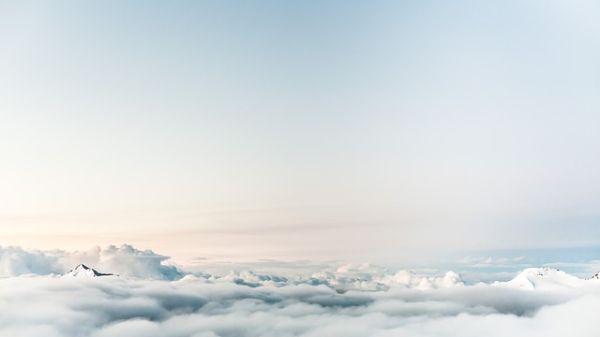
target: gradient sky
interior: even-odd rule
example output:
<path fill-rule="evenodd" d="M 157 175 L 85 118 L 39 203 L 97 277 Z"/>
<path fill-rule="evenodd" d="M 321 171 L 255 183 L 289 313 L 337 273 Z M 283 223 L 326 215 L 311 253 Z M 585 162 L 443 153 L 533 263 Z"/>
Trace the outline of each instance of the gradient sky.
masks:
<path fill-rule="evenodd" d="M 524 249 L 600 245 L 600 19 L 600 4 L 593 1 L 288 1 L 0 1 L 0 244 L 42 248 L 85 249 L 92 245 L 126 242 L 184 259 L 195 257 L 244 258 L 309 258 L 402 261 L 422 254 L 474 249 Z"/>

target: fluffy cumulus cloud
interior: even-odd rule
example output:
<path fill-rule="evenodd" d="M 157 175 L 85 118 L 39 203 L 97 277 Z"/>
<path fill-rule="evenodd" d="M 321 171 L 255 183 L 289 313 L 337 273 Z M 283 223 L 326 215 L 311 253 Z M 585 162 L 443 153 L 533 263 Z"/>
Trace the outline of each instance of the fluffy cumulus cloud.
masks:
<path fill-rule="evenodd" d="M 168 257 L 157 254 L 150 250 L 139 250 L 129 245 L 109 246 L 105 248 L 96 247 L 88 251 L 82 251 L 68 252 L 60 250 L 50 251 L 25 250 L 18 247 L 0 247 L 0 277 L 6 277 L 30 274 L 40 275 L 63 274 L 72 268 L 81 263 L 127 277 L 149 279 L 174 280 L 182 277 L 183 273 L 174 266 L 165 264 Z"/>
<path fill-rule="evenodd" d="M 89 262 L 102 262 L 102 266 L 132 276 L 76 278 L 59 275 L 61 264 L 68 257 L 11 248 L 2 250 L 2 273 L 20 275 L 0 278 L 0 337 L 44 337 L 164 336 L 181 337 L 249 337 L 392 336 L 422 337 L 445 336 L 545 336 L 596 336 L 600 326 L 596 318 L 600 303 L 600 279 L 583 280 L 553 269 L 545 268 L 524 270 L 513 281 L 464 285 L 457 274 L 449 272 L 438 276 L 421 276 L 407 271 L 393 272 L 370 265 L 345 265 L 325 271 L 282 276 L 244 269 L 219 275 L 208 273 L 187 273 L 164 264 L 164 257 L 153 258 L 156 254 L 124 246 L 68 255 L 69 259 L 90 258 Z M 131 264 L 136 271 L 124 273 Z M 45 258 L 50 264 L 44 269 Z"/>
<path fill-rule="evenodd" d="M 4 277 L 28 274 L 42 274 L 40 275 L 64 272 L 63 269 L 56 256 L 49 255 L 41 251 L 27 251 L 18 247 L 8 247 L 4 248 L 0 246 L 0 277 Z"/>

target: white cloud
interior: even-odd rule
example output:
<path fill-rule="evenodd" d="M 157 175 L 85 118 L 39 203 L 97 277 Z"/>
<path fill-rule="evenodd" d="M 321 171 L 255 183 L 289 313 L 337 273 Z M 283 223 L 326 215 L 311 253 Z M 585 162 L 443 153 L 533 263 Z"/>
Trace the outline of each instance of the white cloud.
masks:
<path fill-rule="evenodd" d="M 175 337 L 210 336 L 305 336 L 480 336 L 485 332 L 485 336 L 594 336 L 596 323 L 595 313 L 600 305 L 600 288 L 592 287 L 585 290 L 566 293 L 522 290 L 483 285 L 423 290 L 402 288 L 373 292 L 350 291 L 342 295 L 327 287 L 303 284 L 278 287 L 250 287 L 229 282 L 208 282 L 190 277 L 176 282 L 114 278 L 82 280 L 43 276 L 39 277 L 14 277 L 0 280 L 0 336 L 57 336 L 61 337 L 74 336 L 171 336 Z"/>
<path fill-rule="evenodd" d="M 7 247 L 5 248 L 0 246 L 0 277 L 14 276 L 28 274 L 38 274 L 42 275 L 46 274 L 59 273 L 63 271 L 63 267 L 56 256 L 52 256 L 40 251 L 34 250 L 30 252 L 18 247 Z"/>
<path fill-rule="evenodd" d="M 84 263 L 102 271 L 106 271 L 128 277 L 150 279 L 174 280 L 183 276 L 182 272 L 175 267 L 165 263 L 168 257 L 157 254 L 150 250 L 139 250 L 129 245 L 123 245 L 119 247 L 111 245 L 105 248 L 97 247 L 87 251 L 68 252 L 60 250 L 49 251 L 27 250 L 17 247 L 0 247 L 0 277 L 6 277 L 30 274 L 41 275 L 62 274 L 79 264 Z"/>
<path fill-rule="evenodd" d="M 361 336 L 420 336 L 499 336 L 576 336 L 580 337 L 595 336 L 598 326 L 595 316 L 600 305 L 600 281 L 586 281 L 547 269 L 527 270 L 522 274 L 534 287 L 523 287 L 515 283 L 463 285 L 458 275 L 451 272 L 437 277 L 417 275 L 406 271 L 394 272 L 372 265 L 342 265 L 321 274 L 316 273 L 295 277 L 284 277 L 246 270 L 218 275 L 189 275 L 176 280 L 166 280 L 174 269 L 163 264 L 165 258 L 149 251 L 140 251 L 128 245 L 75 253 L 55 252 L 29 252 L 16 248 L 3 248 L 0 257 L 5 272 L 22 275 L 0 278 L 0 337 L 104 337 L 109 336 L 214 337 Z M 64 278 L 52 274 L 74 260 L 115 268 L 100 271 L 122 271 L 129 265 L 136 270 L 127 273 L 139 277 L 113 277 L 84 279 Z M 31 276 L 32 271 L 48 275 Z M 42 267 L 44 262 L 51 263 L 47 268 Z"/>

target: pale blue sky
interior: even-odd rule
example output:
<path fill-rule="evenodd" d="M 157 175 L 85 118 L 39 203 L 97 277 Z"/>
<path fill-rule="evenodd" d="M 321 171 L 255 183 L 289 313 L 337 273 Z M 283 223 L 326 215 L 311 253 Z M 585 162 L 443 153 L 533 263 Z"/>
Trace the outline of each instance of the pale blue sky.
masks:
<path fill-rule="evenodd" d="M 312 258 L 353 258 L 393 261 L 419 255 L 424 251 L 566 247 L 600 245 L 600 160 L 597 155 L 600 144 L 600 5 L 591 1 L 183 1 L 0 1 L 0 242 L 43 247 L 85 248 L 91 244 L 131 242 L 177 256 Z"/>

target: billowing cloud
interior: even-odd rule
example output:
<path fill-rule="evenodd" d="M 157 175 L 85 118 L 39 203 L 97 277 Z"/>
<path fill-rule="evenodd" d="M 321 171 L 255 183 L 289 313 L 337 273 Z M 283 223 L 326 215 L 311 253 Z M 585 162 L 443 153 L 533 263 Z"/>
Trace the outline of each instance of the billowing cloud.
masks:
<path fill-rule="evenodd" d="M 284 276 L 245 270 L 218 275 L 190 273 L 182 277 L 167 277 L 174 269 L 178 276 L 185 272 L 163 264 L 164 258 L 149 251 L 140 251 L 128 246 L 123 246 L 70 254 L 50 254 L 7 247 L 1 251 L 4 271 L 22 275 L 0 278 L 0 337 L 103 337 L 110 336 L 225 337 L 234 336 L 244 337 L 391 336 L 424 337 L 443 336 L 531 336 L 535 337 L 572 336 L 584 337 L 597 335 L 597 311 L 600 307 L 600 281 L 580 279 L 550 268 L 527 269 L 510 282 L 463 284 L 459 275 L 451 272 L 434 276 L 422 276 L 406 271 L 393 272 L 370 264 L 344 265 L 320 273 L 292 276 Z M 134 275 L 139 277 L 100 277 L 87 279 L 64 277 L 55 272 L 66 259 L 76 259 L 80 262 L 97 262 L 104 267 L 113 267 L 103 271 Z M 122 273 L 129 263 L 136 271 Z M 32 271 L 43 271 L 45 275 L 32 275 Z M 44 270 L 45 259 L 51 264 Z"/>
<path fill-rule="evenodd" d="M 90 250 L 70 252 L 59 250 L 49 251 L 27 250 L 17 247 L 0 247 L 0 277 L 18 276 L 28 274 L 43 275 L 62 274 L 81 263 L 93 266 L 98 269 L 107 271 L 127 277 L 148 279 L 171 280 L 181 278 L 184 274 L 174 266 L 164 263 L 169 257 L 157 254 L 150 250 L 139 250 L 129 245 L 123 245 L 119 247 L 112 245 L 105 248 L 96 247 Z"/>
<path fill-rule="evenodd" d="M 175 336 L 179 337 L 218 336 L 470 336 L 479 336 L 485 332 L 485 336 L 565 336 L 571 330 L 573 336 L 594 336 L 596 324 L 595 314 L 600 306 L 600 287 L 591 287 L 584 291 L 554 292 L 523 290 L 486 285 L 464 286 L 426 290 L 402 288 L 385 291 L 351 291 L 341 294 L 326 286 L 302 284 L 277 287 L 251 287 L 233 282 L 212 282 L 202 278 L 187 277 L 177 281 L 152 281 L 115 278 L 77 279 L 45 276 L 41 277 L 13 277 L 0 280 L 0 336 L 15 337 L 50 336 L 62 337 L 73 336 Z"/>
<path fill-rule="evenodd" d="M 41 251 L 34 250 L 30 252 L 19 247 L 7 247 L 5 248 L 0 246 L 0 277 L 5 277 L 29 274 L 34 274 L 43 275 L 56 273 L 60 273 L 64 271 L 63 265 L 59 262 L 59 258 Z"/>

